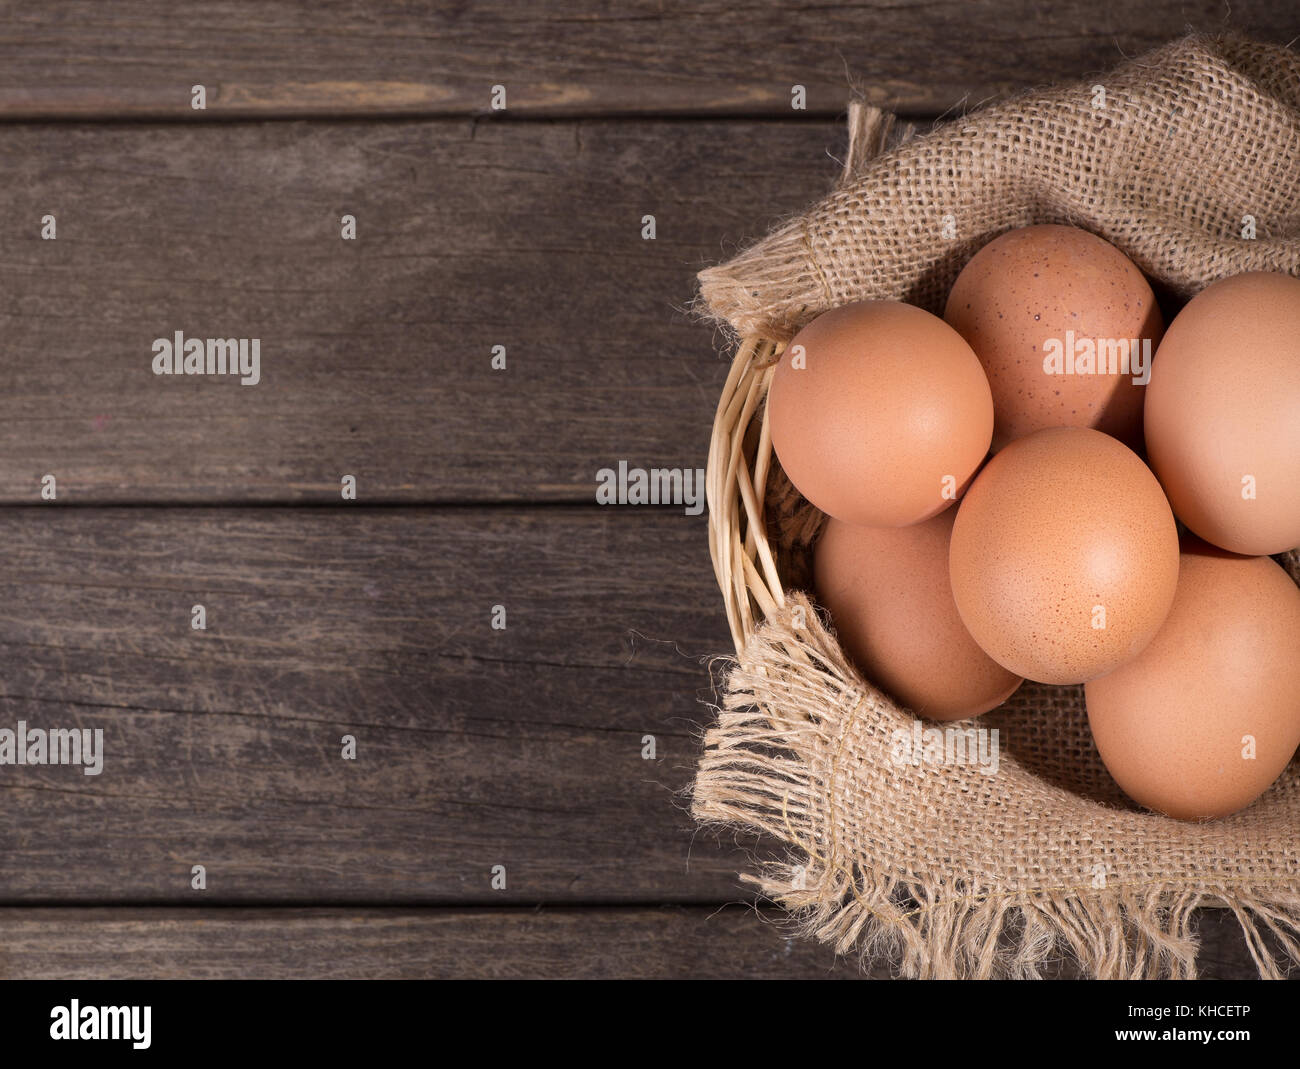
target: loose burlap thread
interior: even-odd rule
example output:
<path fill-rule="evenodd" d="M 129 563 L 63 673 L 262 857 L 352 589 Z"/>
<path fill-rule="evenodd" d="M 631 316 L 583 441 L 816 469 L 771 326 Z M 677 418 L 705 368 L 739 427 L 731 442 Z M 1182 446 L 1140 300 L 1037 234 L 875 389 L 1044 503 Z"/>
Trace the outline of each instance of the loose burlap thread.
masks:
<path fill-rule="evenodd" d="M 1176 41 L 1088 82 L 1030 93 L 945 124 L 881 155 L 891 118 L 857 103 L 850 108 L 850 152 L 837 190 L 736 257 L 699 275 L 703 306 L 741 339 L 715 427 L 709 474 L 711 544 L 737 647 L 693 787 L 693 813 L 700 822 L 765 834 L 785 848 L 742 878 L 791 911 L 802 930 L 846 953 L 889 958 L 908 977 L 1036 977 L 1059 958 L 1072 957 L 1086 976 L 1196 977 L 1195 908 L 1213 904 L 1233 911 L 1261 977 L 1278 978 L 1300 957 L 1300 762 L 1294 761 L 1260 800 L 1234 817 L 1201 824 L 1174 821 L 1129 804 L 1104 769 L 1088 731 L 1082 688 L 1025 684 L 1004 707 L 959 727 L 998 729 L 1001 753 L 997 775 L 972 764 L 907 764 L 892 759 L 896 731 L 912 732 L 915 718 L 856 672 L 807 595 L 808 559 L 823 518 L 792 488 L 770 451 L 762 406 L 771 365 L 795 330 L 826 308 L 866 298 L 906 300 L 940 314 L 951 282 L 974 251 L 1006 229 L 1043 222 L 1071 223 L 1101 235 L 1130 256 L 1165 297 L 1186 298 L 1216 279 L 1252 269 L 1300 273 L 1300 58 L 1286 49 L 1233 38 L 1195 36 Z M 1300 583 L 1300 553 L 1277 558 Z"/>

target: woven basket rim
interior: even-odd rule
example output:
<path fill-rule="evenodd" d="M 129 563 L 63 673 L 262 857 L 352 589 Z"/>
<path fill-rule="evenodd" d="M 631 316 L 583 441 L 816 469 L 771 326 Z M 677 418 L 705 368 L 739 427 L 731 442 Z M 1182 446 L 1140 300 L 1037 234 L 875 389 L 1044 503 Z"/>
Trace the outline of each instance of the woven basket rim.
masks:
<path fill-rule="evenodd" d="M 784 589 L 768 539 L 764 516 L 767 482 L 773 453 L 764 402 L 775 362 L 784 346 L 750 336 L 741 340 L 716 410 L 706 470 L 709 540 L 714 573 L 725 602 L 728 621 L 737 654 L 742 652 L 761 620 L 786 603 Z M 759 432 L 755 446 L 747 449 L 752 421 L 761 406 Z"/>
<path fill-rule="evenodd" d="M 706 469 L 706 494 L 711 558 L 716 579 L 723 596 L 733 643 L 739 656 L 762 620 L 786 604 L 783 584 L 767 534 L 764 509 L 773 455 L 765 401 L 775 365 L 787 343 L 753 334 L 740 337 L 715 414 Z M 848 184 L 865 164 L 883 153 L 897 116 L 872 105 L 856 94 L 847 104 L 848 149 L 836 186 Z M 755 413 L 760 414 L 757 439 L 750 434 Z M 904 141 L 912 134 L 910 126 L 904 132 Z"/>

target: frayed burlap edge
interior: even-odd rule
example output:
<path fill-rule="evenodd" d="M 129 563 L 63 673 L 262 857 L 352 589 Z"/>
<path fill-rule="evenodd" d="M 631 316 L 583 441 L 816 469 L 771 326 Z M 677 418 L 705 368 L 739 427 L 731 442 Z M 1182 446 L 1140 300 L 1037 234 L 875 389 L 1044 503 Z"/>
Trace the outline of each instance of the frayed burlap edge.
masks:
<path fill-rule="evenodd" d="M 852 299 L 903 299 L 942 314 L 934 294 L 945 293 L 958 269 L 981 245 L 1007 229 L 1048 221 L 1082 226 L 1112 242 L 1183 300 L 1216 279 L 1251 270 L 1298 272 L 1300 265 L 1293 242 L 1263 238 L 1249 241 L 1171 225 L 1175 237 L 1200 244 L 1198 254 L 1183 260 L 1170 254 L 1168 242 L 1133 227 L 1129 214 L 1135 205 L 1125 190 L 1114 205 L 1097 199 L 1090 172 L 1054 184 L 1040 175 L 1035 155 L 1022 151 L 1020 120 L 1027 111 L 1059 141 L 1078 125 L 1088 82 L 1028 91 L 922 132 L 909 125 L 894 129 L 894 117 L 856 98 L 848 107 L 849 150 L 833 191 L 726 261 L 698 272 L 699 296 L 693 310 L 735 340 L 747 337 L 784 344 L 817 313 Z M 1253 88 L 1294 96 L 1300 63 L 1287 47 L 1259 44 L 1233 33 L 1187 35 L 1115 68 L 1102 79 L 1117 100 L 1130 103 L 1138 120 L 1132 127 L 1160 135 L 1162 122 L 1178 127 L 1181 136 L 1213 140 L 1196 126 L 1194 99 L 1175 117 L 1151 109 L 1141 95 L 1148 82 L 1168 72 L 1165 92 L 1198 93 L 1201 104 L 1211 95 L 1237 94 L 1238 101 Z M 874 247 L 867 215 L 912 220 L 916 214 L 936 218 L 947 211 L 963 234 L 976 225 L 974 237 L 935 245 L 931 237 L 916 233 L 913 252 L 930 249 L 904 272 L 891 271 L 893 254 Z M 912 179 L 937 165 L 965 170 L 970 192 L 957 191 L 952 178 L 916 193 Z M 1152 139 L 1133 135 L 1116 156 L 1135 153 Z M 987 190 L 994 186 L 1007 192 L 994 209 Z M 1126 172 L 1114 180 L 1132 184 L 1137 175 Z M 1295 105 L 1269 99 L 1269 105 L 1279 109 Z M 878 155 L 888 144 L 895 149 L 884 158 Z"/>
<path fill-rule="evenodd" d="M 740 878 L 789 911 L 800 933 L 866 960 L 886 956 L 906 978 L 1041 978 L 1044 966 L 1071 957 L 1084 975 L 1097 978 L 1195 979 L 1198 944 L 1192 918 L 1197 907 L 1211 905 L 1231 909 L 1262 979 L 1283 979 L 1292 963 L 1300 963 L 1300 896 L 1296 874 L 1225 879 L 1114 879 L 1102 887 L 1081 881 L 1077 886 L 981 885 L 948 886 L 943 878 L 884 857 L 863 857 L 862 842 L 845 845 L 844 755 L 846 734 L 855 720 L 867 720 L 880 730 L 909 725 L 914 718 L 856 674 L 804 594 L 787 594 L 787 611 L 761 625 L 729 672 L 718 723 L 709 730 L 692 795 L 692 815 L 701 824 L 766 834 L 790 845 L 786 858 L 758 863 L 759 873 Z M 1288 571 L 1297 576 L 1297 554 L 1287 556 Z M 1280 951 L 1270 950 L 1264 934 L 1269 933 Z"/>
<path fill-rule="evenodd" d="M 765 340 L 788 341 L 804 323 L 809 308 L 827 307 L 835 303 L 829 282 L 821 272 L 806 218 L 801 215 L 776 228 L 726 262 L 700 271 L 698 277 L 700 289 L 693 311 L 702 318 L 710 320 L 736 337 L 751 336 Z M 910 140 L 916 129 L 909 124 L 895 130 L 896 117 L 855 97 L 847 106 L 848 147 L 836 187 L 848 186 L 866 163 L 884 151 L 896 134 L 898 143 Z M 770 306 L 764 303 L 755 311 L 755 300 L 770 292 L 783 292 L 788 299 L 785 317 L 773 319 Z"/>

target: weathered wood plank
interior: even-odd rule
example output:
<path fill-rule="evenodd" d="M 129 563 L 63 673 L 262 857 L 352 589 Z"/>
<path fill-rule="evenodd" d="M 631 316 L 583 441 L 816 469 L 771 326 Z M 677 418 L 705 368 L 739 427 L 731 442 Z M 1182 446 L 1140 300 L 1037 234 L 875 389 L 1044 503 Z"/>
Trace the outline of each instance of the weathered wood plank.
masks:
<path fill-rule="evenodd" d="M 856 959 L 835 956 L 830 948 L 795 936 L 781 911 L 733 906 L 724 908 L 695 906 L 552 909 L 326 909 L 36 908 L 0 909 L 0 979 L 520 979 L 842 979 L 891 977 L 891 963 L 879 959 L 860 969 Z M 1255 979 L 1237 923 L 1226 911 L 1204 910 L 1197 916 L 1203 948 L 1197 962 L 1206 979 Z M 1051 975 L 1071 978 L 1075 972 L 1064 964 Z"/>
<path fill-rule="evenodd" d="M 726 0 L 585 0 L 562 4 L 426 1 L 406 3 L 213 0 L 200 6 L 120 0 L 110 6 L 79 0 L 55 5 L 7 5 L 0 45 L 0 117 L 192 117 L 191 86 L 202 83 L 208 91 L 206 117 L 370 115 L 462 115 L 488 112 L 493 85 L 506 86 L 508 111 L 528 114 L 699 113 L 789 114 L 792 85 L 806 87 L 808 110 L 828 116 L 841 110 L 850 78 L 865 84 L 874 103 L 912 114 L 930 114 L 1034 85 L 1090 73 L 1189 29 L 1213 31 L 1227 28 L 1283 43 L 1300 34 L 1293 7 L 1260 0 L 1155 0 L 1139 5 L 1099 5 L 1089 0 L 942 0 L 921 4 L 868 0 L 848 5 L 795 6 L 776 0 L 736 4 Z"/>
<path fill-rule="evenodd" d="M 251 978 L 299 979 L 390 978 L 422 979 L 609 978 L 675 979 L 718 978 L 850 978 L 858 976 L 856 964 L 835 957 L 831 949 L 792 938 L 781 926 L 781 914 L 738 906 L 522 910 L 516 909 L 329 910 L 311 909 L 0 909 L 0 979 Z"/>
<path fill-rule="evenodd" d="M 709 330 L 685 314 L 697 269 L 827 189 L 843 132 L 831 123 L 588 122 L 489 124 L 422 122 L 181 126 L 0 126 L 0 216 L 6 235 L 0 266 L 0 321 L 6 353 L 0 372 L 0 501 L 38 502 L 42 476 L 55 475 L 60 500 L 91 502 L 339 501 L 341 475 L 356 475 L 361 502 L 594 501 L 597 470 L 625 459 L 635 467 L 703 467 L 714 408 L 727 370 Z M 155 376 L 153 342 L 178 331 L 195 338 L 260 338 L 260 383 L 245 386 L 234 376 Z M 340 216 L 356 216 L 357 241 L 340 239 Z M 56 216 L 57 240 L 42 240 L 41 219 Z M 642 240 L 642 217 L 656 216 L 657 239 Z M 496 345 L 506 347 L 507 370 L 491 369 Z"/>
<path fill-rule="evenodd" d="M 711 716 L 706 656 L 726 650 L 726 628 L 712 584 L 703 519 L 661 509 L 582 509 L 0 509 L 5 566 L 0 573 L 0 727 L 103 729 L 104 759 L 99 776 L 68 765 L 0 765 L 0 902 L 356 902 L 717 901 L 746 896 L 734 879 L 746 846 L 696 838 L 680 792 L 691 782 L 700 732 Z M 191 868 L 205 865 L 207 889 L 191 890 Z M 344 734 L 357 738 L 357 760 L 341 759 Z M 195 604 L 205 607 L 207 630 L 190 628 Z M 496 865 L 506 866 L 506 889 L 490 886 Z M 491 627 L 495 605 L 505 606 L 505 630 Z M 641 756 L 646 735 L 654 736 L 655 760 Z"/>

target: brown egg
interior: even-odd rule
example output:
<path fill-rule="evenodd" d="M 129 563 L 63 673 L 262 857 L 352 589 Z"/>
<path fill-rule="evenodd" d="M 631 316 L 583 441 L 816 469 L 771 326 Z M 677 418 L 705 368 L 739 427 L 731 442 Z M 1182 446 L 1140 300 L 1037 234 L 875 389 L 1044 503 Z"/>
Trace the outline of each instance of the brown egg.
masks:
<path fill-rule="evenodd" d="M 1143 385 L 1152 365 L 1148 354 L 1155 350 L 1163 330 L 1163 319 L 1146 278 L 1126 256 L 1106 241 L 1077 227 L 1040 225 L 1009 231 L 983 247 L 962 270 L 951 289 L 944 317 L 972 346 L 988 374 L 996 416 L 993 449 L 1000 449 L 1008 442 L 1043 428 L 1064 426 L 1097 428 L 1138 449 L 1142 438 Z M 1130 349 L 1143 359 L 1134 362 Z"/>
<path fill-rule="evenodd" d="M 1300 744 L 1300 590 L 1277 564 L 1266 557 L 1240 557 L 1188 538 L 1184 546 L 1175 602 L 1163 626 L 1141 655 L 1109 675 L 1089 682 L 1085 689 L 1088 717 L 1101 757 L 1119 786 L 1137 803 L 1179 819 L 1215 818 L 1249 806 L 1280 775 Z"/>
<path fill-rule="evenodd" d="M 988 451 L 993 425 L 992 402 L 984 372 L 967 344 L 940 319 L 914 306 L 875 300 L 843 306 L 823 314 L 798 333 L 781 358 L 773 374 L 767 404 L 772 445 L 787 475 L 802 495 L 823 512 L 851 523 L 874 526 L 914 524 L 937 514 L 955 501 Z"/>
<path fill-rule="evenodd" d="M 1276 553 L 1300 546 L 1300 280 L 1282 274 L 1253 272 L 1218 281 L 1201 292 L 1174 318 L 1158 352 L 1145 404 L 1147 453 L 1177 515 L 1194 533 L 1222 548 L 1252 556 Z"/>
<path fill-rule="evenodd" d="M 1178 537 L 1174 517 L 1155 477 L 1134 453 L 1108 435 L 1089 429 L 1060 428 L 1040 431 L 1012 443 L 994 457 L 975 480 L 958 509 L 950 548 L 950 574 L 954 597 L 962 620 L 978 644 L 1004 667 L 1027 678 L 1051 684 L 1075 684 L 1103 675 L 1137 656 L 1157 632 L 1173 600 L 1178 572 Z"/>
<path fill-rule="evenodd" d="M 948 578 L 948 550 L 955 514 L 951 509 L 923 523 L 903 528 L 864 528 L 830 519 L 816 547 L 814 558 L 815 584 L 821 604 L 829 610 L 840 644 L 866 677 L 918 714 L 936 720 L 956 720 L 984 713 L 1005 701 L 1023 680 L 1000 666 L 979 648 L 959 619 Z"/>

